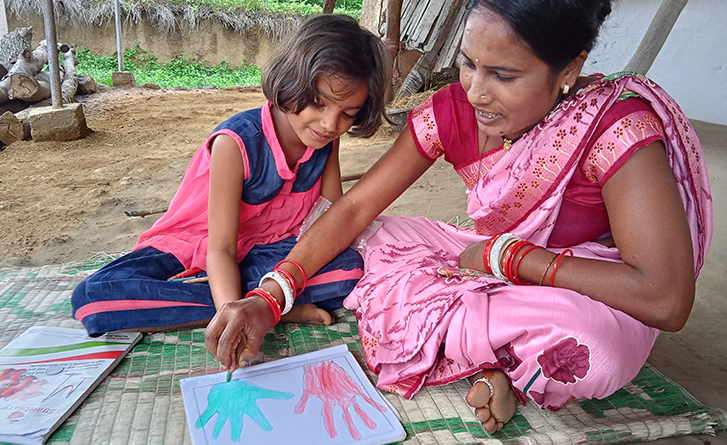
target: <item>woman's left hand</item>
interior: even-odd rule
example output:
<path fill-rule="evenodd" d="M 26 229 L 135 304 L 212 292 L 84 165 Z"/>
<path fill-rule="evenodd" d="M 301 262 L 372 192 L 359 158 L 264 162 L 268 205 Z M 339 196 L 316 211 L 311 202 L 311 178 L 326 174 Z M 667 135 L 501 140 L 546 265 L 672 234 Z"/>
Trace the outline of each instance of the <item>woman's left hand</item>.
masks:
<path fill-rule="evenodd" d="M 475 243 L 468 246 L 465 249 L 459 256 L 459 267 L 461 268 L 485 271 L 484 263 L 482 258 L 484 247 L 487 241 L 487 240 Z"/>

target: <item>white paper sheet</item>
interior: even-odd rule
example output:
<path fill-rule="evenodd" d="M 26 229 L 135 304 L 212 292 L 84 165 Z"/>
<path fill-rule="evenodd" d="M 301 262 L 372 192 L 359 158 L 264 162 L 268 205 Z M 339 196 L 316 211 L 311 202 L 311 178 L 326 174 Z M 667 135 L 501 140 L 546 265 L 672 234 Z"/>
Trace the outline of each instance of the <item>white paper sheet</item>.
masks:
<path fill-rule="evenodd" d="M 234 372 L 231 382 L 226 383 L 226 372 L 184 379 L 180 381 L 189 429 L 194 445 L 243 444 L 385 444 L 403 440 L 406 436 L 399 414 L 371 383 L 344 344 L 326 349 L 239 369 Z"/>

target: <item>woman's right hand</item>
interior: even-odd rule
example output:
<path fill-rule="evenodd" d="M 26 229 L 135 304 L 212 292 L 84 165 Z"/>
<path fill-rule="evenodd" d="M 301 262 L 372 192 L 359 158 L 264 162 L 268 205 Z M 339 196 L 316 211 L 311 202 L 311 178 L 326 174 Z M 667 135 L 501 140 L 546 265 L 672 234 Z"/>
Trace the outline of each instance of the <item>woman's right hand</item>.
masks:
<path fill-rule="evenodd" d="M 226 369 L 233 371 L 238 368 L 240 362 L 247 362 L 253 360 L 257 355 L 265 335 L 273 325 L 274 317 L 271 308 L 263 298 L 258 296 L 250 296 L 252 297 L 226 303 L 219 309 L 205 330 L 205 341 L 208 352 Z"/>
<path fill-rule="evenodd" d="M 459 266 L 460 268 L 485 271 L 483 259 L 483 253 L 484 247 L 487 241 L 480 241 L 466 247 L 464 251 L 459 256 Z"/>

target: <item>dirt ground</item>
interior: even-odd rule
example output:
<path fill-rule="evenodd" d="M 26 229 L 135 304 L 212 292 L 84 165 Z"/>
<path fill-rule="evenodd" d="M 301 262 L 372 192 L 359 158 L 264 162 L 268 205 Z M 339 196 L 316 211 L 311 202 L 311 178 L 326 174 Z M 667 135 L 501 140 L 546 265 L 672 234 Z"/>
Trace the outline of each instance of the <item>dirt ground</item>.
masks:
<path fill-rule="evenodd" d="M 91 134 L 82 140 L 66 142 L 17 142 L 0 151 L 0 266 L 36 266 L 89 259 L 95 256 L 130 251 L 138 237 L 160 217 L 160 213 L 144 217 L 128 217 L 125 212 L 164 208 L 174 195 L 192 155 L 216 126 L 235 113 L 260 106 L 266 101 L 258 87 L 186 90 L 158 90 L 136 87 L 130 89 L 108 88 L 89 96 L 79 96 Z M 394 215 L 423 216 L 448 221 L 465 217 L 466 199 L 462 182 L 448 166 L 439 160 L 417 183 L 385 212 Z M 370 139 L 342 138 L 341 157 L 342 175 L 364 173 L 388 148 L 398 134 L 386 124 Z M 350 187 L 354 182 L 345 182 L 344 189 Z"/>

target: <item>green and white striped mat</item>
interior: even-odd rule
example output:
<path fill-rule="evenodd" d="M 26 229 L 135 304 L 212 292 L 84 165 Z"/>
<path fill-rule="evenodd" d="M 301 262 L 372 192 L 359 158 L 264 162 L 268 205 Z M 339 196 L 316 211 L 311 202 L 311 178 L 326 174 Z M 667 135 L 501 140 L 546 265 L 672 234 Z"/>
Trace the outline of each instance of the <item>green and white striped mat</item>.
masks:
<path fill-rule="evenodd" d="M 647 364 L 630 384 L 605 400 L 576 400 L 557 412 L 539 409 L 532 403 L 519 408 L 513 420 L 500 432 L 490 436 L 485 432 L 464 400 L 470 384 L 462 381 L 440 387 L 424 388 L 411 401 L 392 394 L 385 394 L 401 415 L 408 434 L 404 444 L 410 445 L 489 444 L 565 445 L 574 444 L 615 444 L 691 434 L 710 434 L 727 429 L 727 412 L 702 405 L 678 385 Z M 203 329 L 187 329 L 147 335 L 81 406 L 54 434 L 47 443 L 143 445 L 167 444 L 172 445 L 191 444 L 178 380 L 191 376 L 220 372 L 219 364 L 205 351 Z M 109 259 L 100 259 L 95 261 L 30 268 L 0 269 L 0 348 L 30 326 L 43 325 L 81 328 L 81 324 L 70 317 L 70 297 L 73 287 Z M 263 362 L 345 343 L 365 370 L 355 319 L 350 312 L 341 310 L 336 323 L 329 327 L 289 324 L 279 325 L 266 336 L 258 361 Z"/>

